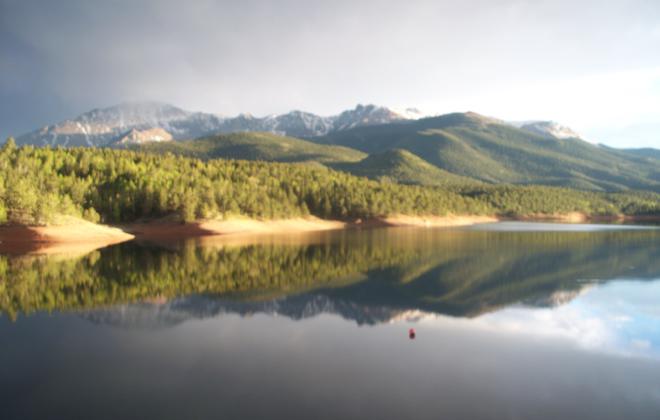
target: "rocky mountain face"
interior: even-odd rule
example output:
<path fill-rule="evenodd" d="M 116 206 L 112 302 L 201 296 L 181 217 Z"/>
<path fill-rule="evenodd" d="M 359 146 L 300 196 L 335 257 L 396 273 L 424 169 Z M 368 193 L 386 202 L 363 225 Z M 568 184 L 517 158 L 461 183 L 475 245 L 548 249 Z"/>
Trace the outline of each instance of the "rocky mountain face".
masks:
<path fill-rule="evenodd" d="M 313 138 L 362 127 L 417 120 L 429 116 L 416 109 L 395 110 L 373 105 L 359 105 L 352 109 L 344 111 L 337 115 L 325 117 L 303 111 L 295 110 L 285 114 L 256 117 L 249 114 L 241 114 L 235 117 L 226 117 L 209 113 L 187 111 L 171 105 L 157 102 L 137 102 L 122 104 L 90 111 L 73 118 L 19 136 L 16 140 L 18 144 L 61 146 L 121 146 L 173 140 L 191 139 L 220 133 L 260 131 L 301 138 Z M 557 138 L 580 138 L 577 134 L 568 128 L 551 121 L 532 121 L 511 124 L 534 134 Z"/>
<path fill-rule="evenodd" d="M 333 132 L 362 126 L 383 124 L 410 119 L 387 108 L 371 105 L 359 105 L 354 109 L 345 111 L 335 116 L 325 117 L 301 111 L 293 111 L 286 114 L 269 116 L 261 118 L 246 114 L 230 118 L 208 113 L 186 111 L 168 104 L 149 102 L 126 103 L 106 108 L 92 110 L 73 119 L 50 125 L 20 136 L 16 139 L 18 144 L 48 145 L 55 146 L 97 146 L 120 145 L 158 141 L 190 139 L 212 134 L 247 131 L 262 131 L 297 137 L 307 138 L 325 135 Z"/>
<path fill-rule="evenodd" d="M 172 134 L 161 128 L 155 128 L 140 130 L 134 128 L 128 133 L 116 141 L 117 144 L 129 145 L 130 144 L 140 144 L 156 142 L 161 142 L 172 141 L 173 139 Z"/>

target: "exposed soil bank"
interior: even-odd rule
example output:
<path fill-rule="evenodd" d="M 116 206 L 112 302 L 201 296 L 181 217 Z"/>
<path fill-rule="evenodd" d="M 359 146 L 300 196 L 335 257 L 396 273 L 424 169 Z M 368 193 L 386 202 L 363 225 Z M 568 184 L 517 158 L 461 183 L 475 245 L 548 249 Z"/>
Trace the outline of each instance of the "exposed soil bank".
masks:
<path fill-rule="evenodd" d="M 289 233 L 308 232 L 343 229 L 347 227 L 347 223 L 310 217 L 311 218 L 300 218 L 276 220 L 235 219 L 225 220 L 214 220 L 200 221 L 186 224 L 168 221 L 168 222 L 157 221 L 145 223 L 139 223 L 123 226 L 123 229 L 139 238 L 174 238 L 219 235 L 254 234 L 268 234 Z"/>
<path fill-rule="evenodd" d="M 146 240 L 163 238 L 174 239 L 193 237 L 231 236 L 235 237 L 292 234 L 344 229 L 357 229 L 379 227 L 452 227 L 498 222 L 503 220 L 536 221 L 548 221 L 568 223 L 607 222 L 639 222 L 660 221 L 660 216 L 591 216 L 581 213 L 570 213 L 566 214 L 542 214 L 514 217 L 480 216 L 421 216 L 393 215 L 385 217 L 347 222 L 310 217 L 276 220 L 259 220 L 244 218 L 224 220 L 204 220 L 186 224 L 169 220 L 160 220 L 114 227 L 96 224 L 73 218 L 66 218 L 63 223 L 49 226 L 0 226 L 0 253 L 79 253 L 84 249 L 91 250 L 137 238 Z"/>
<path fill-rule="evenodd" d="M 118 228 L 93 223 L 75 218 L 66 218 L 61 224 L 45 226 L 21 226 L 17 225 L 7 226 L 0 226 L 0 252 L 17 253 L 65 253 L 70 252 L 77 253 L 84 249 L 91 250 L 105 246 L 131 240 L 134 236 Z"/>
<path fill-rule="evenodd" d="M 347 222 L 319 219 L 315 217 L 264 221 L 251 219 L 212 220 L 185 224 L 169 222 L 154 222 L 128 225 L 123 228 L 138 238 L 147 238 L 165 237 L 169 238 L 220 235 L 236 235 L 289 234 L 344 229 L 360 228 L 409 226 L 410 227 L 440 227 L 463 226 L 481 223 L 497 222 L 499 218 L 488 216 L 429 216 L 423 217 L 413 216 L 398 215 L 379 218 Z"/>
<path fill-rule="evenodd" d="M 393 215 L 376 220 L 381 222 L 384 226 L 401 227 L 407 226 L 410 227 L 443 227 L 468 226 L 477 224 L 498 222 L 500 219 L 494 216 L 417 216 Z"/>

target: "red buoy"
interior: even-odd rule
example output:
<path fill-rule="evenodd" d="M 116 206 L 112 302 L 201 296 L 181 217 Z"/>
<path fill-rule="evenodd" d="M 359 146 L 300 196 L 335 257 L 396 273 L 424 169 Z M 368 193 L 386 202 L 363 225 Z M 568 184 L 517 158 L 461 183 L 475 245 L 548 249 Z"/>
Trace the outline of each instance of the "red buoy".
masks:
<path fill-rule="evenodd" d="M 410 328 L 408 332 L 410 340 L 415 339 L 416 335 L 415 329 L 414 328 Z"/>

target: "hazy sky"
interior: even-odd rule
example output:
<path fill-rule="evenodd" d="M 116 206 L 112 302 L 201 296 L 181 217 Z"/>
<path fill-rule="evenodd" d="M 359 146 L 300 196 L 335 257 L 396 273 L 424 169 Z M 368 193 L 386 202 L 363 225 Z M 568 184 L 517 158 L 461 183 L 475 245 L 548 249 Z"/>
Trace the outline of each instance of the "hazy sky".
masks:
<path fill-rule="evenodd" d="M 244 111 L 259 115 L 302 109 L 325 115 L 368 102 L 393 107 L 415 107 L 435 113 L 469 110 L 508 120 L 553 119 L 573 128 L 590 140 L 618 146 L 660 146 L 660 1 L 561 1 L 485 0 L 481 1 L 295 0 L 270 1 L 152 0 L 143 1 L 103 0 L 0 0 L 0 137 L 17 134 L 94 108 L 132 100 L 159 100 L 190 109 L 233 115 Z"/>

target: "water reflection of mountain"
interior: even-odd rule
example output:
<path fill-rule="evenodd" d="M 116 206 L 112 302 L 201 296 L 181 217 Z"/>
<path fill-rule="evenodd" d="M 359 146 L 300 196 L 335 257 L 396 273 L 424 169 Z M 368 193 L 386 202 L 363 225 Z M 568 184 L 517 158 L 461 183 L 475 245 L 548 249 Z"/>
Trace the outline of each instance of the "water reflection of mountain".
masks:
<path fill-rule="evenodd" d="M 340 232 L 317 235 L 311 240 L 238 244 L 213 244 L 205 247 L 191 241 L 168 247 L 145 246 L 132 243 L 118 245 L 69 259 L 40 256 L 12 257 L 0 256 L 0 310 L 11 317 L 35 311 L 100 309 L 119 305 L 115 311 L 134 311 L 136 319 L 150 316 L 149 311 L 161 312 L 165 324 L 192 317 L 203 317 L 225 312 L 247 314 L 256 312 L 277 313 L 296 319 L 322 312 L 333 312 L 361 323 L 382 322 L 411 310 L 460 316 L 473 316 L 518 302 L 547 305 L 561 296 L 567 299 L 584 285 L 584 281 L 626 278 L 652 279 L 660 277 L 660 234 L 655 231 L 595 232 L 591 233 L 523 232 L 472 232 L 416 229 L 384 229 L 358 232 Z M 88 316 L 111 318 L 112 309 Z M 131 306 L 146 301 L 160 304 Z M 141 316 L 135 308 L 144 308 Z"/>
<path fill-rule="evenodd" d="M 371 325 L 392 320 L 397 317 L 406 316 L 407 311 L 385 307 L 373 307 L 342 300 L 335 300 L 322 294 L 308 293 L 300 295 L 288 296 L 265 301 L 237 301 L 208 296 L 196 295 L 173 299 L 163 304 L 143 303 L 117 306 L 106 309 L 99 309 L 84 313 L 83 317 L 93 322 L 131 328 L 153 328 L 174 326 L 191 319 L 201 319 L 210 318 L 225 314 L 236 314 L 244 317 L 260 314 L 283 316 L 295 320 L 299 320 L 323 314 L 336 314 L 345 319 L 354 321 L 360 325 L 366 324 Z"/>

